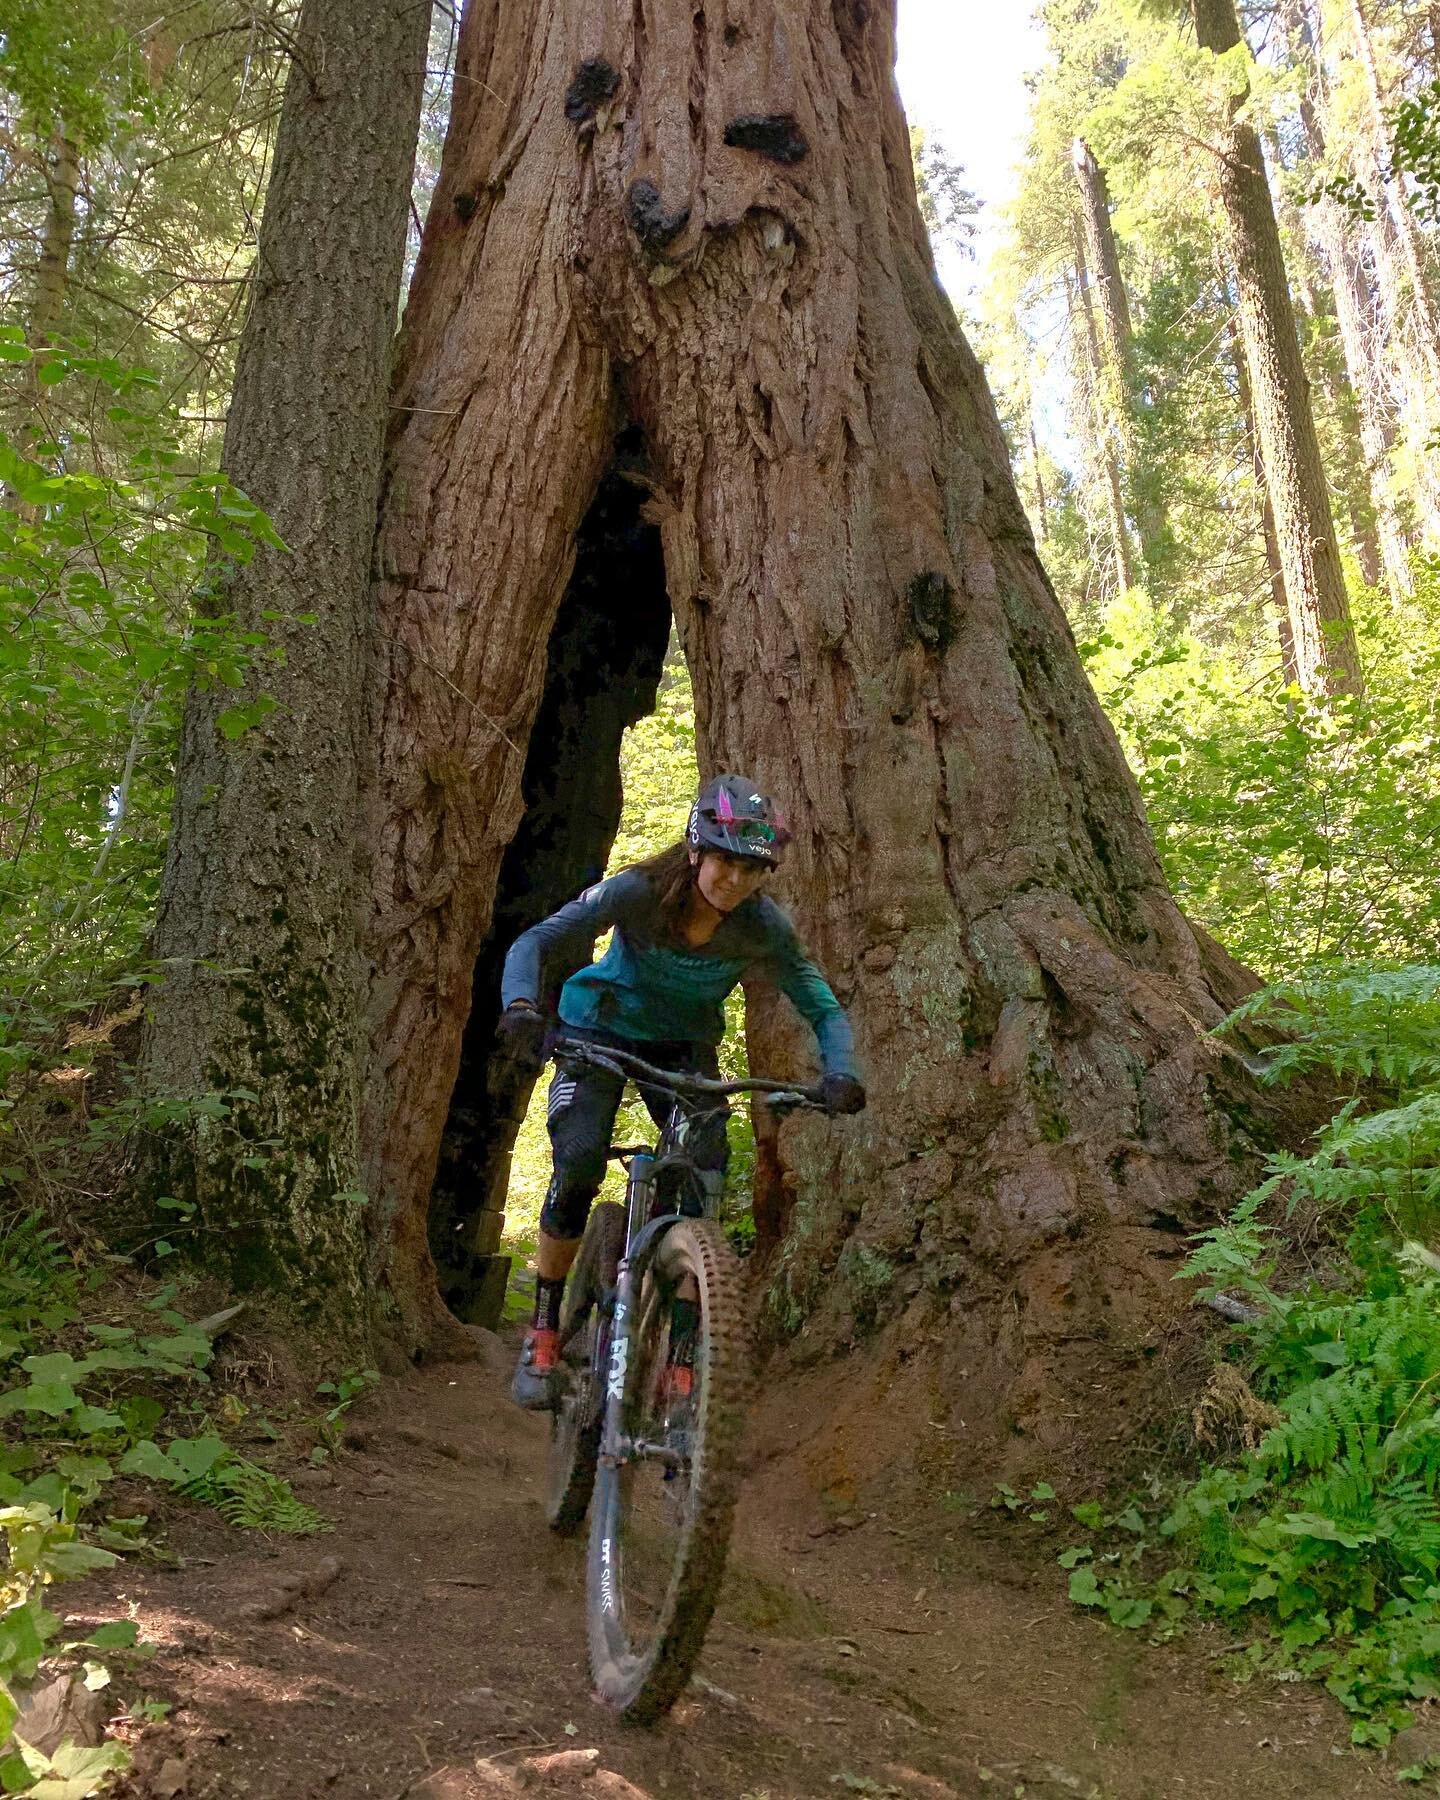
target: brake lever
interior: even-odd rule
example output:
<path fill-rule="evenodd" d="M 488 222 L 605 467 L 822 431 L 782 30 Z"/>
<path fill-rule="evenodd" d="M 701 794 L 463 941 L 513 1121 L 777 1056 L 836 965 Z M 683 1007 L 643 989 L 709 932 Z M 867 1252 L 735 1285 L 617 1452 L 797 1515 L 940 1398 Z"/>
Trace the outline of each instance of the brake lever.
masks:
<path fill-rule="evenodd" d="M 783 1091 L 762 1096 L 765 1106 L 780 1120 L 796 1111 L 811 1110 L 821 1112 L 825 1111 L 823 1104 L 810 1094 L 798 1091 Z"/>

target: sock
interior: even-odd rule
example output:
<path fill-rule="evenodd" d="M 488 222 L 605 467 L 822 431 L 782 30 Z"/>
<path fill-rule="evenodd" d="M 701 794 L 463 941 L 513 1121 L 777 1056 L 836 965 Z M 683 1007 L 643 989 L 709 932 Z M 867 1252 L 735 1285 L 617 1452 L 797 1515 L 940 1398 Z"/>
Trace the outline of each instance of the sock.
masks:
<path fill-rule="evenodd" d="M 563 1296 L 566 1280 L 564 1276 L 552 1280 L 537 1275 L 535 1286 L 535 1302 L 532 1323 L 533 1327 L 554 1330 L 559 1328 Z"/>

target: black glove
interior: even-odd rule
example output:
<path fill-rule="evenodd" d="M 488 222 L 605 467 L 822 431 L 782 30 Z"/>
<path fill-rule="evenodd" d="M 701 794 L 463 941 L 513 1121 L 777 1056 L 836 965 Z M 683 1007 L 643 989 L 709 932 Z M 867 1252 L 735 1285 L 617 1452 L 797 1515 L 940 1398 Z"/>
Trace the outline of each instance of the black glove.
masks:
<path fill-rule="evenodd" d="M 545 1060 L 548 1024 L 544 1015 L 532 1006 L 522 1002 L 514 1002 L 503 1012 L 499 1027 L 499 1050 L 518 1068 L 530 1073 L 538 1072 Z"/>
<path fill-rule="evenodd" d="M 854 1114 L 864 1109 L 866 1102 L 866 1094 L 862 1083 L 853 1076 L 832 1072 L 824 1075 L 820 1083 L 823 1105 L 828 1115 Z"/>

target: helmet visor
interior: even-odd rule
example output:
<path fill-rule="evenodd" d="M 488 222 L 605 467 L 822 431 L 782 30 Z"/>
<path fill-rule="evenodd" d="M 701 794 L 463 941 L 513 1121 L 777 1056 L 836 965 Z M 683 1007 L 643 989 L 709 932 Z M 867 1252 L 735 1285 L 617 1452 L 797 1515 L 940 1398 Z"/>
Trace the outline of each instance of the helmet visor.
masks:
<path fill-rule="evenodd" d="M 705 816 L 710 822 L 740 844 L 773 846 L 777 841 L 777 830 L 769 823 L 761 820 L 745 818 L 720 820 L 714 810 L 706 808 Z"/>

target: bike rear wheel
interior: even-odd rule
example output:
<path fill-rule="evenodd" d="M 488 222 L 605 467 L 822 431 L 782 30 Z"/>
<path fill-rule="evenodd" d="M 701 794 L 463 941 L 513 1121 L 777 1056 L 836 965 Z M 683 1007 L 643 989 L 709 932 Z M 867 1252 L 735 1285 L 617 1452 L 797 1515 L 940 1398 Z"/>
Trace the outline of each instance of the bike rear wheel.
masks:
<path fill-rule="evenodd" d="M 559 1394 L 553 1416 L 546 1474 L 545 1509 L 549 1527 L 563 1536 L 575 1533 L 583 1523 L 593 1489 L 603 1418 L 604 1371 L 608 1355 L 610 1298 L 613 1294 L 626 1231 L 626 1209 L 610 1202 L 593 1206 L 567 1288 L 560 1326 Z"/>
<path fill-rule="evenodd" d="M 617 1464 L 602 1463 L 598 1471 L 588 1556 L 587 1591 L 591 1672 L 599 1697 L 634 1722 L 651 1722 L 671 1706 L 690 1678 L 717 1600 L 729 1546 L 752 1361 L 739 1263 L 717 1223 L 686 1218 L 669 1229 L 658 1246 L 634 1300 L 619 1411 L 625 1453 Z M 690 1367 L 688 1385 L 672 1372 Z"/>

